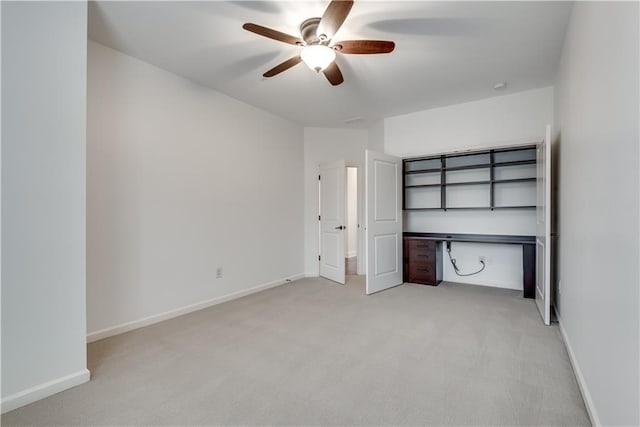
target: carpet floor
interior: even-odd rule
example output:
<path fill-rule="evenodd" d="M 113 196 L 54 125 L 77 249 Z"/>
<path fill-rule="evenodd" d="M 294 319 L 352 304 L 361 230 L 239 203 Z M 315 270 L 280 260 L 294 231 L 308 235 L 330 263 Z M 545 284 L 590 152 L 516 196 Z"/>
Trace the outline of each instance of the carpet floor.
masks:
<path fill-rule="evenodd" d="M 589 425 L 588 417 L 557 326 L 543 326 L 533 301 L 522 298 L 518 291 L 448 283 L 435 287 L 406 284 L 374 295 L 364 296 L 364 277 L 350 276 L 346 287 L 321 279 L 305 279 L 87 345 L 92 381 L 3 415 L 1 425 L 444 425 Z"/>

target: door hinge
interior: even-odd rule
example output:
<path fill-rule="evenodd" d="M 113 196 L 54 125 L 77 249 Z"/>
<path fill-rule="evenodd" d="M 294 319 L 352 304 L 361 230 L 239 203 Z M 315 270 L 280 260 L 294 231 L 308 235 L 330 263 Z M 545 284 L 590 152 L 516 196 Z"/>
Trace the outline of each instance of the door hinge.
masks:
<path fill-rule="evenodd" d="M 318 180 L 321 180 L 321 175 L 318 175 Z"/>
<path fill-rule="evenodd" d="M 319 254 L 318 258 L 319 262 L 321 260 L 321 256 Z"/>
<path fill-rule="evenodd" d="M 321 216 L 319 214 L 318 218 L 319 222 L 321 220 Z"/>

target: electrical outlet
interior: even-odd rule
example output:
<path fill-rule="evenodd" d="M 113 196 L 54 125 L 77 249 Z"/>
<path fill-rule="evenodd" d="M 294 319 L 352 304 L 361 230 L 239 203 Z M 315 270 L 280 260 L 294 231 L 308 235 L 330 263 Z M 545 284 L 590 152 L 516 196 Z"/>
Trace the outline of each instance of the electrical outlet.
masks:
<path fill-rule="evenodd" d="M 216 270 L 216 278 L 218 279 L 222 278 L 223 272 L 222 267 L 218 267 Z"/>

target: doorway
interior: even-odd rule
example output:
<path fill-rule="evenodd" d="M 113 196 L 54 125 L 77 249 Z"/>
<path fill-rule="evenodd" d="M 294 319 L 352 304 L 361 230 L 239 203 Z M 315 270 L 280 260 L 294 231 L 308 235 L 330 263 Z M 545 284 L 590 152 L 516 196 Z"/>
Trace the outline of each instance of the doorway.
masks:
<path fill-rule="evenodd" d="M 357 273 L 366 275 L 366 293 L 370 294 L 402 284 L 402 162 L 400 158 L 365 149 L 365 164 L 354 163 L 348 164 L 342 160 L 319 164 L 318 185 L 318 210 L 319 276 L 344 285 L 347 276 L 345 270 L 348 253 L 356 259 Z M 349 228 L 356 231 L 356 243 L 349 253 L 347 249 L 348 242 L 347 223 L 349 200 L 355 200 L 357 220 Z M 348 168 L 354 167 L 355 185 L 351 185 L 352 197 L 348 199 Z"/>
<path fill-rule="evenodd" d="M 347 172 L 346 176 L 347 180 L 346 203 L 346 218 L 347 220 L 345 237 L 346 257 L 345 261 L 346 275 L 357 275 L 358 271 L 357 267 L 358 249 L 358 234 L 359 230 L 358 215 L 358 171 L 357 167 L 347 167 Z"/>

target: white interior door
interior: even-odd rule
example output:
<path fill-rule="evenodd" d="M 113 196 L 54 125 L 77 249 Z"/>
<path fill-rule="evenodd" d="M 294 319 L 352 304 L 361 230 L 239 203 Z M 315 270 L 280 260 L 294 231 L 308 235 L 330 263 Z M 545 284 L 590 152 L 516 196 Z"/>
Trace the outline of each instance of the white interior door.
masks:
<path fill-rule="evenodd" d="M 366 150 L 365 184 L 366 200 L 366 246 L 367 250 L 366 261 L 366 293 L 371 294 L 401 284 L 403 271 L 402 264 L 402 169 L 401 159 L 393 156 Z"/>
<path fill-rule="evenodd" d="M 550 290 L 551 280 L 551 191 L 551 128 L 548 124 L 546 131 L 545 140 L 537 146 L 537 221 L 536 244 L 536 285 L 535 300 L 544 322 L 546 326 L 550 324 L 550 314 L 551 294 Z"/>
<path fill-rule="evenodd" d="M 344 159 L 320 165 L 320 230 L 320 276 L 345 285 L 345 217 L 346 167 Z"/>

